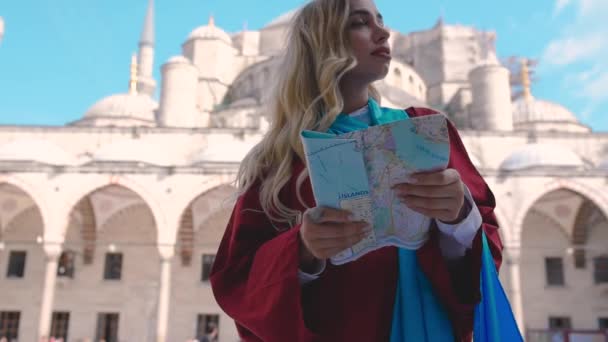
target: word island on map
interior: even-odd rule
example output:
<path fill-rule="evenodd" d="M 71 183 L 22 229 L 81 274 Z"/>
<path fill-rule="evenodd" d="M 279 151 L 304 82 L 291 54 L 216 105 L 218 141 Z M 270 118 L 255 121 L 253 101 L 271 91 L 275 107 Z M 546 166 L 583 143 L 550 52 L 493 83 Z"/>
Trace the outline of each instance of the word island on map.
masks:
<path fill-rule="evenodd" d="M 356 245 L 330 258 L 333 264 L 344 264 L 378 248 L 391 245 L 409 249 L 418 249 L 428 239 L 429 229 L 431 219 L 410 209 L 399 200 L 392 186 L 401 183 L 406 183 L 412 173 L 440 170 L 447 167 L 449 160 L 449 137 L 447 127 L 447 120 L 443 114 L 436 114 L 421 117 L 409 118 L 382 125 L 373 126 L 366 129 L 338 135 L 304 130 L 301 134 L 315 200 L 318 206 L 347 209 L 353 213 L 356 220 L 363 220 L 369 223 L 373 228 L 372 232 Z"/>

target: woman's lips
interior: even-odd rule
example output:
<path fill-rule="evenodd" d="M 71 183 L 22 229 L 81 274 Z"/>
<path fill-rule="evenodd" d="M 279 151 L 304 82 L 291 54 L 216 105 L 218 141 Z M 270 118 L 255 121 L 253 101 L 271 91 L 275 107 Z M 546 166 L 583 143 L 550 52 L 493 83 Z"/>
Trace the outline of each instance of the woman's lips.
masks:
<path fill-rule="evenodd" d="M 384 58 L 389 59 L 391 58 L 391 54 L 389 49 L 387 48 L 379 48 L 375 50 L 371 53 L 371 54 L 375 56 Z"/>

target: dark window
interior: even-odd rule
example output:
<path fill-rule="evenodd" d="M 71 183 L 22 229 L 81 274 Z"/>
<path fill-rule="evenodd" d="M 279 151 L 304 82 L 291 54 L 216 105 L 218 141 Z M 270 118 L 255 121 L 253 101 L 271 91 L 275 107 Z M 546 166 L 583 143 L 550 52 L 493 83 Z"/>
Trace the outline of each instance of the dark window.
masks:
<path fill-rule="evenodd" d="M 20 319 L 20 312 L 8 312 L 4 311 L 0 313 L 0 338 L 4 337 L 8 339 L 9 341 L 18 339 L 18 335 Z"/>
<path fill-rule="evenodd" d="M 606 330 L 608 330 L 608 317 L 601 317 L 599 318 L 598 319 L 598 323 L 599 329 Z"/>
<path fill-rule="evenodd" d="M 117 313 L 99 313 L 98 315 L 97 324 L 96 341 L 104 340 L 106 342 L 118 342 L 119 314 Z"/>
<path fill-rule="evenodd" d="M 564 281 L 563 262 L 562 258 L 556 257 L 545 258 L 545 263 L 546 277 L 547 285 L 554 286 L 564 286 Z"/>
<path fill-rule="evenodd" d="M 199 314 L 197 318 L 196 338 L 200 341 L 217 342 L 219 338 L 219 315 L 215 314 Z"/>
<path fill-rule="evenodd" d="M 69 312 L 54 312 L 52 316 L 51 332 L 50 336 L 56 339 L 62 338 L 65 342 L 68 338 L 69 320 L 69 316 L 70 316 Z"/>
<path fill-rule="evenodd" d="M 585 269 L 586 267 L 586 254 L 584 249 L 575 249 L 573 254 L 574 260 L 575 268 L 580 269 Z"/>
<path fill-rule="evenodd" d="M 202 259 L 202 267 L 201 280 L 204 282 L 209 281 L 209 278 L 213 264 L 215 259 L 215 255 L 211 254 L 203 254 Z"/>
<path fill-rule="evenodd" d="M 602 256 L 594 258 L 594 279 L 596 284 L 604 283 L 608 283 L 608 256 Z"/>
<path fill-rule="evenodd" d="M 73 278 L 74 274 L 74 252 L 70 251 L 63 251 L 59 259 L 57 273 L 58 277 L 66 277 Z"/>
<path fill-rule="evenodd" d="M 107 253 L 105 258 L 104 279 L 109 280 L 121 280 L 122 260 L 123 258 L 122 253 Z"/>
<path fill-rule="evenodd" d="M 571 329 L 571 321 L 569 317 L 550 317 L 549 320 L 549 329 L 553 330 L 570 329 Z"/>
<path fill-rule="evenodd" d="M 11 251 L 9 257 L 9 264 L 7 273 L 7 277 L 23 278 L 24 274 L 27 253 L 24 251 Z"/>

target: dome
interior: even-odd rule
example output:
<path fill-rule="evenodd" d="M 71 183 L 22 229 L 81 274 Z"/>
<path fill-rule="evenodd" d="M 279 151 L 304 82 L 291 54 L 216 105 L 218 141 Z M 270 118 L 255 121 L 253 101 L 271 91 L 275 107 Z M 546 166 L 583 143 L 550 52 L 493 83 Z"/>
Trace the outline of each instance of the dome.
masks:
<path fill-rule="evenodd" d="M 608 159 L 603 160 L 600 164 L 599 164 L 597 168 L 601 170 L 603 170 L 608 171 Z"/>
<path fill-rule="evenodd" d="M 187 40 L 200 39 L 218 39 L 223 41 L 228 44 L 232 44 L 232 40 L 230 36 L 224 31 L 220 28 L 214 25 L 212 19 L 208 25 L 198 27 L 190 33 Z"/>
<path fill-rule="evenodd" d="M 547 101 L 535 99 L 528 101 L 524 98 L 521 98 L 513 103 L 513 123 L 515 124 L 527 122 L 550 121 L 548 122 L 569 122 L 578 124 L 579 122 L 575 115 L 567 109 L 558 104 Z"/>
<path fill-rule="evenodd" d="M 147 139 L 129 140 L 118 141 L 102 147 L 93 153 L 92 160 L 96 162 L 140 162 L 152 165 L 163 166 L 168 166 L 182 164 L 179 158 L 179 154 L 175 152 L 180 150 L 179 146 L 169 142 L 147 138 Z"/>
<path fill-rule="evenodd" d="M 288 25 L 298 12 L 299 9 L 295 9 L 281 15 L 277 17 L 267 24 L 264 28 L 267 28 L 277 26 Z"/>
<path fill-rule="evenodd" d="M 155 123 L 155 111 L 158 107 L 157 102 L 152 99 L 149 95 L 143 94 L 118 94 L 104 98 L 93 105 L 86 113 L 83 120 L 100 119 L 128 119 L 142 121 L 146 123 Z"/>
<path fill-rule="evenodd" d="M 500 170 L 513 171 L 539 167 L 560 167 L 581 168 L 585 165 L 581 157 L 572 151 L 559 145 L 543 144 L 528 144 L 516 150 L 501 163 Z"/>
<path fill-rule="evenodd" d="M 47 140 L 32 140 L 24 139 L 10 142 L 0 146 L 0 161 L 18 161 L 37 162 L 52 165 L 76 165 L 80 164 L 79 160 L 74 156 L 52 142 Z"/>
<path fill-rule="evenodd" d="M 168 59 L 166 63 L 182 63 L 191 64 L 190 60 L 185 57 L 181 55 L 177 55 Z"/>

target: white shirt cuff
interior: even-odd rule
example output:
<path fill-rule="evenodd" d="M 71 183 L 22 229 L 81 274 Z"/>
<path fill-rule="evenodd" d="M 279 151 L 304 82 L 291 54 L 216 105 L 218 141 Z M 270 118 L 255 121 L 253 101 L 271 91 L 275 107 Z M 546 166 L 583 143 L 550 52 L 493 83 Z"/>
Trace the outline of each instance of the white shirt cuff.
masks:
<path fill-rule="evenodd" d="M 298 276 L 300 283 L 300 285 L 304 285 L 319 278 L 319 277 L 324 271 L 326 267 L 326 260 L 320 260 L 320 261 L 316 266 L 314 273 L 307 273 L 303 271 L 300 269 L 298 269 Z"/>
<path fill-rule="evenodd" d="M 465 184 L 464 188 L 465 196 L 465 200 L 467 200 L 471 208 L 469 214 L 460 223 L 454 224 L 448 224 L 444 223 L 439 220 L 435 220 L 440 231 L 444 234 L 452 239 L 445 239 L 442 249 L 445 247 L 449 249 L 450 247 L 455 244 L 448 240 L 453 240 L 466 248 L 471 248 L 473 240 L 482 224 L 482 218 L 478 208 L 477 207 L 467 186 Z M 462 254 L 464 256 L 464 249 Z"/>

